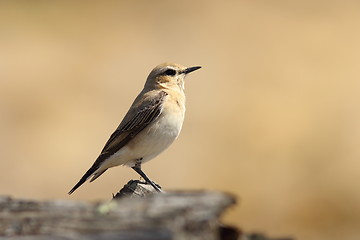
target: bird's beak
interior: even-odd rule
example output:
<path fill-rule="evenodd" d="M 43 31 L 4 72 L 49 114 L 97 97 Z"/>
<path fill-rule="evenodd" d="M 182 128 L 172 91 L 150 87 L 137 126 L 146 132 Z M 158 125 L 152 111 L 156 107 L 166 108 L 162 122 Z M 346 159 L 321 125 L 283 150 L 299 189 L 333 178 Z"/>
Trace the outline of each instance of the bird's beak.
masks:
<path fill-rule="evenodd" d="M 193 67 L 189 67 L 184 70 L 183 73 L 187 74 L 192 72 L 201 68 L 201 66 L 197 66 Z"/>

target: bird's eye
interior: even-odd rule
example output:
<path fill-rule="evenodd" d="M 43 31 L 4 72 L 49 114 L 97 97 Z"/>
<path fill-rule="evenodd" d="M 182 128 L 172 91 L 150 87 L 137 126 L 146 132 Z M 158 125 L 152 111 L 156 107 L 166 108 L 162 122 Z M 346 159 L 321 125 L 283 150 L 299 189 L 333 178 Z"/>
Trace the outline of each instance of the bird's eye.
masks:
<path fill-rule="evenodd" d="M 173 69 L 169 69 L 165 71 L 164 74 L 170 76 L 174 76 L 176 73 L 177 72 Z"/>

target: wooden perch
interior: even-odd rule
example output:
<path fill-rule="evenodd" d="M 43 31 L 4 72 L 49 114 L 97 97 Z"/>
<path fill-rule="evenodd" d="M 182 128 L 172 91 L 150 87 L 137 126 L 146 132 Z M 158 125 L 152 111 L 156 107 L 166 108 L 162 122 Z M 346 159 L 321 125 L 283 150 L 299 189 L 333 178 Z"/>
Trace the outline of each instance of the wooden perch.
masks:
<path fill-rule="evenodd" d="M 14 199 L 0 195 L 0 233 L 1 239 L 10 240 L 42 240 L 46 239 L 55 240 L 83 240 L 87 239 L 108 240 L 202 240 L 234 240 L 239 239 L 239 232 L 235 228 L 223 226 L 219 223 L 219 217 L 227 208 L 235 203 L 235 198 L 231 195 L 218 192 L 204 191 L 185 191 L 158 193 L 150 186 L 139 181 L 130 181 L 121 191 L 114 196 L 114 200 L 104 203 L 90 203 L 70 201 L 40 201 Z M 251 238 L 240 238 L 249 240 Z"/>

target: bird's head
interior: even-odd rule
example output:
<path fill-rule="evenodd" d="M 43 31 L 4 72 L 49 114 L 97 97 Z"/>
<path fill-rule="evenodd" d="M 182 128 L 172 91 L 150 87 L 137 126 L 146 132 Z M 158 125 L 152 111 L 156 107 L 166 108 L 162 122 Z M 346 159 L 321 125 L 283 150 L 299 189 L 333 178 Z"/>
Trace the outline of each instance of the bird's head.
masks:
<path fill-rule="evenodd" d="M 169 89 L 177 89 L 184 90 L 184 79 L 187 74 L 201 68 L 200 66 L 190 67 L 185 67 L 181 65 L 173 63 L 164 63 L 157 66 L 153 69 L 149 75 L 145 84 L 145 87 Z"/>

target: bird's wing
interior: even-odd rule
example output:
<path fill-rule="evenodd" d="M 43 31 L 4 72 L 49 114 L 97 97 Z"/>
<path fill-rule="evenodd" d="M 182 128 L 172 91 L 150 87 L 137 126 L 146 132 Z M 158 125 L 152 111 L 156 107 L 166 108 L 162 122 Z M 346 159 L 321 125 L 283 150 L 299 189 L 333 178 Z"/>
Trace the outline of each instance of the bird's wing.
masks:
<path fill-rule="evenodd" d="M 116 152 L 124 146 L 133 138 L 140 132 L 145 128 L 152 122 L 158 118 L 162 111 L 164 98 L 168 95 L 165 91 L 160 91 L 158 95 L 150 100 L 145 102 L 138 107 L 133 114 L 134 116 L 129 119 L 124 118 L 124 120 L 111 136 L 105 145 L 100 155 L 106 155 L 110 156 Z"/>
<path fill-rule="evenodd" d="M 92 166 L 84 175 L 80 180 L 69 193 L 70 194 L 83 184 L 89 177 L 91 177 L 104 161 L 124 146 L 140 132 L 145 128 L 151 123 L 157 119 L 161 113 L 163 108 L 163 103 L 165 98 L 168 94 L 164 91 L 160 91 L 156 96 L 147 101 L 145 101 L 132 112 L 128 112 L 124 119 L 119 126 L 111 136 L 105 145 L 101 153 Z M 103 173 L 106 169 L 103 171 L 95 174 L 91 181 L 93 181 Z"/>

